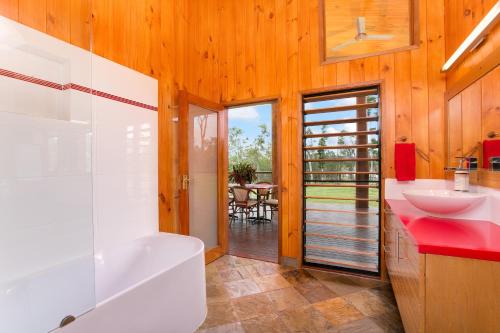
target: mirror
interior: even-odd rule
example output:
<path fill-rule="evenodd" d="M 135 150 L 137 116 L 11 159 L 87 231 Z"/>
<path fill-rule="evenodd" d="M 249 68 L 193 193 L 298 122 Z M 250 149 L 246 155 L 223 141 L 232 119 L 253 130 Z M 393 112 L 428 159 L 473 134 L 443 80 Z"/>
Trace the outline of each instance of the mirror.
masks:
<path fill-rule="evenodd" d="M 498 93 L 500 89 L 500 67 L 498 66 L 454 96 L 448 98 L 447 103 L 447 153 L 446 166 L 450 168 L 458 167 L 459 159 L 455 158 L 463 155 L 477 159 L 478 172 L 471 173 L 471 182 L 490 187 L 500 188 L 500 170 L 496 171 L 491 170 L 491 165 L 494 164 L 496 169 L 496 163 L 492 163 L 485 156 L 486 152 L 483 148 L 483 140 L 500 140 L 500 97 Z M 453 172 L 447 172 L 447 178 L 453 178 Z"/>

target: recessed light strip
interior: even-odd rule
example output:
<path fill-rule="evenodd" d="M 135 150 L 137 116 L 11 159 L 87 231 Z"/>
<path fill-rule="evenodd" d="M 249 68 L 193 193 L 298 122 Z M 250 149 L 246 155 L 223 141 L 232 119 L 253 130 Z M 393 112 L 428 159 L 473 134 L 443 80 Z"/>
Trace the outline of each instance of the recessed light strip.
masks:
<path fill-rule="evenodd" d="M 475 46 L 479 45 L 479 41 L 484 38 L 486 34 L 495 24 L 500 16 L 500 1 L 498 1 L 493 7 L 474 29 L 467 37 L 464 41 L 442 67 L 443 72 L 447 71 L 468 51 L 472 50 Z"/>

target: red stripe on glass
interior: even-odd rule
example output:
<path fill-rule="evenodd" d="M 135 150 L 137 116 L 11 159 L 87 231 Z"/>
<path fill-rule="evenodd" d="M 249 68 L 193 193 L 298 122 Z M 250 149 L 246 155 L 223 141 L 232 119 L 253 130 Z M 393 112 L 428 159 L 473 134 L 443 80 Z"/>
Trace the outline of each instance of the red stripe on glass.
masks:
<path fill-rule="evenodd" d="M 43 86 L 62 91 L 71 89 L 74 90 L 119 102 L 130 105 L 154 111 L 158 111 L 157 107 L 136 101 L 104 92 L 92 89 L 87 87 L 72 83 L 60 84 L 53 82 L 18 73 L 4 69 L 0 69 L 0 76 L 8 77 L 26 82 L 35 84 Z"/>

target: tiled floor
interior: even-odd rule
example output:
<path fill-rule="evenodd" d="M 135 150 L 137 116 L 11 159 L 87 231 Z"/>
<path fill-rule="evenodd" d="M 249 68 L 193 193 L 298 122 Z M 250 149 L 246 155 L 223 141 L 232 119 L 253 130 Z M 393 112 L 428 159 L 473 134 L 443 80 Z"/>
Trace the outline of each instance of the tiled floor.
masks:
<path fill-rule="evenodd" d="M 298 270 L 276 264 L 231 256 L 226 256 L 206 266 L 208 315 L 199 332 L 260 332 L 404 332 L 390 285 L 379 281 L 339 274 L 312 270 Z"/>
<path fill-rule="evenodd" d="M 238 218 L 233 222 L 229 229 L 229 254 L 237 256 L 273 262 L 278 262 L 278 234 L 277 215 L 275 215 L 273 219 L 272 223 L 247 224 L 242 224 Z"/>

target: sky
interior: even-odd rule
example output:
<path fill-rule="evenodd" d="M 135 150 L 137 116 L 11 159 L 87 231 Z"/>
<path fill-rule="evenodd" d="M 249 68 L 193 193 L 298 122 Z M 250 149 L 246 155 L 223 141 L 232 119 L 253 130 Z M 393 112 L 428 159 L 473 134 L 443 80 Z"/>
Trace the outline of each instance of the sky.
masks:
<path fill-rule="evenodd" d="M 272 104 L 260 104 L 258 105 L 254 105 L 234 108 L 230 108 L 228 112 L 228 117 L 229 127 L 237 127 L 243 130 L 243 136 L 247 137 L 251 143 L 256 138 L 260 131 L 258 126 L 263 123 L 267 125 L 269 131 L 272 131 Z"/>

